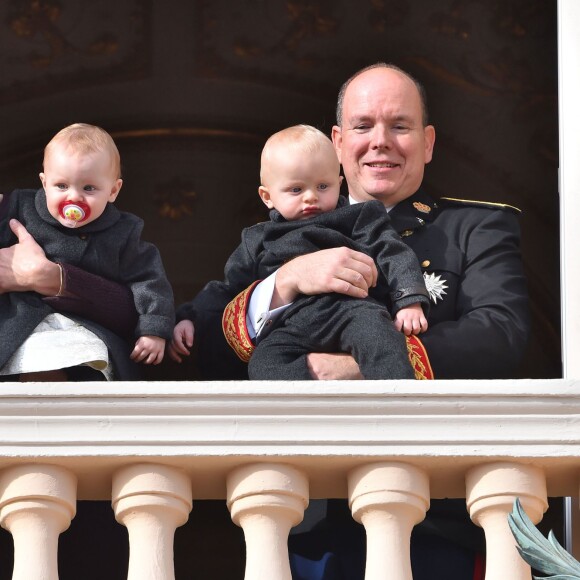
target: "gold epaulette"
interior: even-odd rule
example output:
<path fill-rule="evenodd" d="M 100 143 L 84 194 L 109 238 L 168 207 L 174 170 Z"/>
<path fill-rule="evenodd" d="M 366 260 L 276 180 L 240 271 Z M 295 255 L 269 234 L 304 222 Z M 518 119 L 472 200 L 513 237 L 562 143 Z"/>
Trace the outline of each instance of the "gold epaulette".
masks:
<path fill-rule="evenodd" d="M 416 335 L 406 336 L 408 354 L 410 362 L 415 374 L 415 379 L 420 380 L 434 380 L 434 374 L 424 345 Z"/>
<path fill-rule="evenodd" d="M 470 200 L 446 197 L 443 197 L 439 200 L 442 201 L 449 202 L 453 204 L 473 206 L 474 207 L 479 207 L 491 209 L 497 209 L 510 210 L 520 214 L 521 210 L 514 206 L 507 204 L 491 202 L 484 201 Z"/>
<path fill-rule="evenodd" d="M 222 329 L 227 342 L 241 360 L 247 363 L 250 359 L 253 353 L 255 347 L 247 331 L 246 318 L 247 311 L 251 294 L 254 288 L 260 281 L 257 281 L 236 296 L 225 308 L 222 317 Z"/>

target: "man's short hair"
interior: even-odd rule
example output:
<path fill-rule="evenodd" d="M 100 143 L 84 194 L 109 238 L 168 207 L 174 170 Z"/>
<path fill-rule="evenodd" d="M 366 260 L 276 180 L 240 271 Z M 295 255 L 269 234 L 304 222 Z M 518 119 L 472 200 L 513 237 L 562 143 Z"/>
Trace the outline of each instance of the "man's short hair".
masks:
<path fill-rule="evenodd" d="M 422 84 L 410 74 L 394 64 L 382 62 L 378 62 L 359 70 L 350 77 L 341 87 L 338 94 L 336 113 L 337 126 L 342 127 L 342 113 L 345 94 L 348 87 L 352 81 L 362 74 L 370 70 L 378 68 L 383 68 L 397 71 L 405 76 L 414 83 L 418 91 L 420 98 L 422 110 L 422 122 L 424 127 L 428 125 L 428 118 L 427 99 L 425 90 Z"/>

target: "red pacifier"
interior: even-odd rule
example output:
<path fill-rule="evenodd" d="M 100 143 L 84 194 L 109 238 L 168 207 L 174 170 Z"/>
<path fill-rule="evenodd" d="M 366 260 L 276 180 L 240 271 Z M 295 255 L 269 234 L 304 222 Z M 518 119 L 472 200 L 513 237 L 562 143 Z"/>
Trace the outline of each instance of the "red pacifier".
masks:
<path fill-rule="evenodd" d="M 65 221 L 64 225 L 68 227 L 74 228 L 80 223 L 86 220 L 90 215 L 90 207 L 85 203 L 80 201 L 78 202 L 73 202 L 65 200 L 59 204 L 59 214 Z"/>

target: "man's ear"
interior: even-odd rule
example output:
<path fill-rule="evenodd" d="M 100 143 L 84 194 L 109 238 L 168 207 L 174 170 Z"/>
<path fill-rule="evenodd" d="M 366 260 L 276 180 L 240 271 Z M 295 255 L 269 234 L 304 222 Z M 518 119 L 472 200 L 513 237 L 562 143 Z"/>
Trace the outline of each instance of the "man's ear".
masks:
<path fill-rule="evenodd" d="M 429 163 L 432 159 L 435 140 L 435 129 L 433 125 L 429 125 L 424 128 L 425 152 L 425 164 Z"/>
<path fill-rule="evenodd" d="M 40 174 L 39 172 L 39 177 L 41 181 L 43 188 L 46 188 L 46 180 L 45 175 L 42 171 Z"/>
<path fill-rule="evenodd" d="M 117 179 L 115 183 L 111 190 L 110 196 L 108 202 L 113 203 L 116 199 L 119 193 L 123 183 L 123 179 Z"/>
<path fill-rule="evenodd" d="M 271 199 L 270 194 L 267 188 L 266 187 L 261 185 L 258 190 L 260 197 L 264 203 L 269 209 L 273 209 L 273 203 Z"/>
<path fill-rule="evenodd" d="M 340 163 L 342 163 L 341 157 L 342 143 L 342 134 L 340 126 L 335 125 L 332 129 L 331 135 L 333 144 Z"/>

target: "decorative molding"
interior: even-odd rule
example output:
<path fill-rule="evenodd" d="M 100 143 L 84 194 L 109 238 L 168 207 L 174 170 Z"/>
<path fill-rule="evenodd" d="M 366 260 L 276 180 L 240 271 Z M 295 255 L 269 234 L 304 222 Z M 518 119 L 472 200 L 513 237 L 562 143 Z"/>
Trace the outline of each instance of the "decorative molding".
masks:
<path fill-rule="evenodd" d="M 380 2 L 370 0 L 354 5 L 346 2 L 330 3 L 324 0 L 276 0 L 262 4 L 260 10 L 244 3 L 233 6 L 222 0 L 197 0 L 197 72 L 203 77 L 229 78 L 291 87 L 298 82 L 299 91 L 309 94 L 330 86 L 338 87 L 345 79 L 344 69 L 353 71 L 375 60 L 391 61 L 418 71 L 426 71 L 439 82 L 479 97 L 514 94 L 521 98 L 521 108 L 534 103 L 534 110 L 546 106 L 545 99 L 554 100 L 554 93 L 544 93 L 545 80 L 531 63 L 536 61 L 529 56 L 534 50 L 540 59 L 555 53 L 555 47 L 537 41 L 551 36 L 550 22 L 554 23 L 554 7 L 545 2 L 524 0 L 500 1 L 463 0 L 425 5 L 404 1 L 385 0 Z M 412 38 L 413 50 L 408 45 L 408 38 Z M 342 66 L 332 66 L 339 58 Z M 352 43 L 353 38 L 365 41 Z"/>
<path fill-rule="evenodd" d="M 193 211 L 194 201 L 197 195 L 193 185 L 179 178 L 174 178 L 169 181 L 162 183 L 156 184 L 154 194 L 154 202 L 157 207 L 158 215 L 162 218 L 168 218 L 172 220 L 178 220 L 184 217 L 193 215 Z"/>
<path fill-rule="evenodd" d="M 181 126 L 179 127 L 156 127 L 110 130 L 110 134 L 117 143 L 136 141 L 150 139 L 175 139 L 222 140 L 226 142 L 249 144 L 260 148 L 267 139 L 267 135 L 257 132 L 250 132 L 241 130 L 190 126 Z M 45 143 L 39 141 L 32 145 L 28 145 L 25 150 L 17 151 L 8 151 L 0 159 L 0 169 L 6 170 L 15 165 L 28 162 L 32 159 L 36 162 L 42 158 Z"/>
<path fill-rule="evenodd" d="M 142 78 L 150 73 L 151 53 L 151 0 L 133 0 L 129 1 L 103 0 L 97 3 L 76 2 L 72 0 L 8 0 L 0 5 L 0 20 L 5 26 L 0 37 L 0 64 L 2 71 L 0 82 L 0 104 L 87 87 L 119 79 L 133 79 Z"/>
<path fill-rule="evenodd" d="M 315 489 L 330 485 L 335 493 L 344 493 L 344 479 L 328 480 L 328 473 L 342 474 L 360 464 L 371 461 L 402 460 L 421 466 L 431 476 L 433 496 L 464 497 L 464 471 L 477 463 L 504 458 L 531 463 L 546 470 L 550 495 L 575 495 L 580 452 L 580 381 L 519 381 L 435 381 L 265 382 L 61 383 L 4 383 L 0 397 L 0 467 L 32 459 L 67 466 L 87 463 L 102 466 L 102 478 L 129 456 L 190 469 L 210 469 L 215 475 L 243 461 L 287 460 L 305 470 Z M 94 485 L 82 470 L 79 476 L 84 488 Z M 198 484 L 203 489 L 216 482 L 210 477 Z"/>
<path fill-rule="evenodd" d="M 224 139 L 262 144 L 266 140 L 267 136 L 262 134 L 233 129 L 226 129 L 202 127 L 183 126 L 179 127 L 153 127 L 111 131 L 110 133 L 115 140 L 132 140 L 148 138 L 175 138 L 180 137 L 207 139 Z"/>

